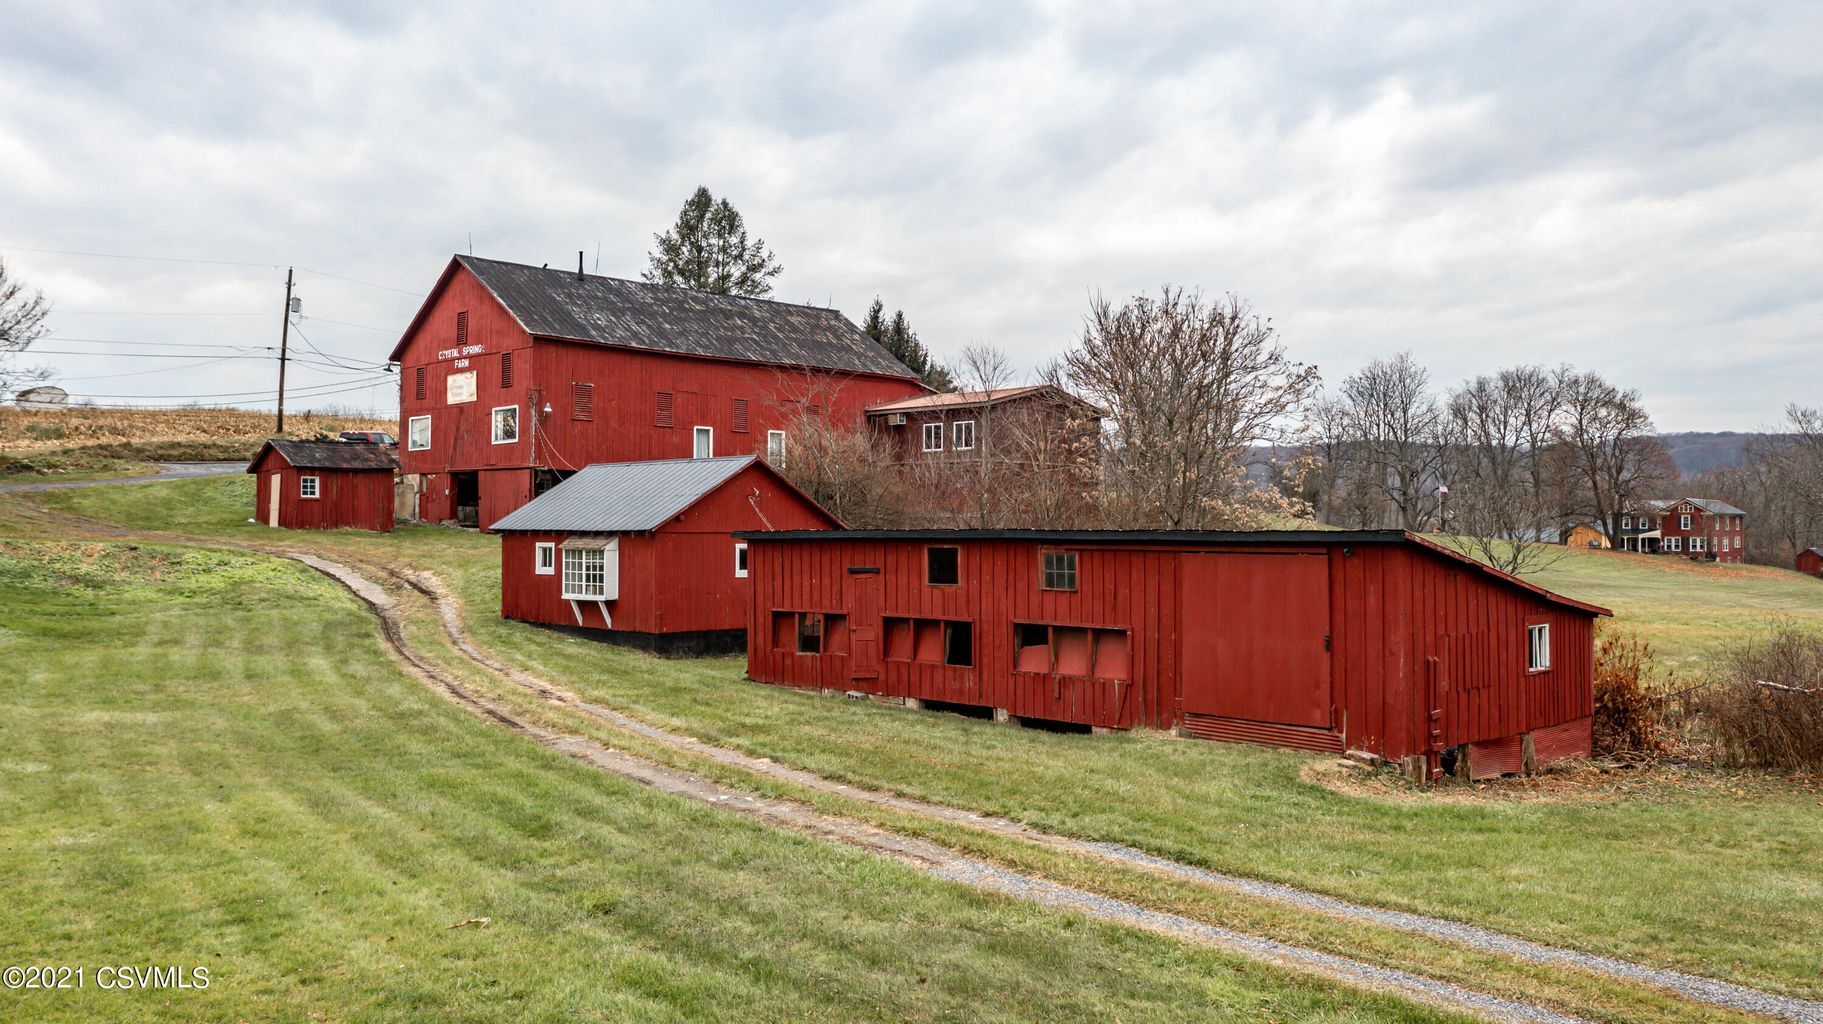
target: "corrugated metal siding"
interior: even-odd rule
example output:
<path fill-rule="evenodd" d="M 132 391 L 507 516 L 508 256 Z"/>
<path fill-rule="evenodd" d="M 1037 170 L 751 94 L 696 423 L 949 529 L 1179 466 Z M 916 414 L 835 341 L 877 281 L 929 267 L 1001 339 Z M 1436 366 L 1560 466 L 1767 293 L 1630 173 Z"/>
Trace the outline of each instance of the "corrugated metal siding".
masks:
<path fill-rule="evenodd" d="M 1535 761 L 1541 767 L 1554 761 L 1569 757 L 1589 757 L 1592 751 L 1592 717 L 1540 729 L 1533 733 Z"/>
<path fill-rule="evenodd" d="M 1521 772 L 1523 765 L 1523 738 L 1519 736 L 1510 736 L 1499 739 L 1469 744 L 1469 767 L 1471 780 L 1481 780 Z"/>
<path fill-rule="evenodd" d="M 731 457 L 590 465 L 492 525 L 493 530 L 593 532 L 616 533 L 653 530 L 755 462 L 754 456 Z"/>
<path fill-rule="evenodd" d="M 1320 752 L 1341 752 L 1343 748 L 1341 737 L 1334 731 L 1187 713 L 1183 717 L 1183 731 L 1198 738 Z"/>

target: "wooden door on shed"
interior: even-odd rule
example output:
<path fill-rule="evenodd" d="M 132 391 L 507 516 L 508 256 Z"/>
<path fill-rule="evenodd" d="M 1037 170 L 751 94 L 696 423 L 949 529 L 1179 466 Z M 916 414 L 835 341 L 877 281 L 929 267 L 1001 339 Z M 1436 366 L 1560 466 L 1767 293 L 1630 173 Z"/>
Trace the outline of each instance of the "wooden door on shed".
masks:
<path fill-rule="evenodd" d="M 268 501 L 268 526 L 275 528 L 280 526 L 279 517 L 280 499 L 282 488 L 282 476 L 278 473 L 269 474 Z"/>
<path fill-rule="evenodd" d="M 851 643 L 850 678 L 856 680 L 874 680 L 880 677 L 880 646 L 882 622 L 879 570 L 873 567 L 856 567 L 849 570 L 849 581 L 852 588 L 852 616 L 849 626 Z"/>
<path fill-rule="evenodd" d="M 1180 607 L 1182 638 L 1180 687 L 1183 712 L 1318 728 L 1332 726 L 1328 557 L 1319 553 L 1188 553 L 1180 559 Z"/>

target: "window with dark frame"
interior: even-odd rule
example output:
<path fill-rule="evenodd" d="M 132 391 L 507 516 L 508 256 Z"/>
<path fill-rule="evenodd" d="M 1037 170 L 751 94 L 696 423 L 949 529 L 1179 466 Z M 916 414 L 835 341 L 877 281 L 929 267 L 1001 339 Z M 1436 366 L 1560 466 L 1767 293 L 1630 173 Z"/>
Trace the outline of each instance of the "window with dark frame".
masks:
<path fill-rule="evenodd" d="M 950 586 L 959 584 L 959 549 L 955 547 L 933 547 L 926 548 L 927 558 L 927 584 L 937 586 Z"/>
<path fill-rule="evenodd" d="M 1046 590 L 1061 591 L 1077 591 L 1077 552 L 1047 551 L 1041 554 L 1041 588 Z"/>
<path fill-rule="evenodd" d="M 957 667 L 973 667 L 972 623 L 967 621 L 946 621 L 944 623 L 944 664 Z"/>
<path fill-rule="evenodd" d="M 801 654 L 823 654 L 824 636 L 824 628 L 823 616 L 818 613 L 800 613 L 798 617 L 797 642 L 797 652 Z"/>

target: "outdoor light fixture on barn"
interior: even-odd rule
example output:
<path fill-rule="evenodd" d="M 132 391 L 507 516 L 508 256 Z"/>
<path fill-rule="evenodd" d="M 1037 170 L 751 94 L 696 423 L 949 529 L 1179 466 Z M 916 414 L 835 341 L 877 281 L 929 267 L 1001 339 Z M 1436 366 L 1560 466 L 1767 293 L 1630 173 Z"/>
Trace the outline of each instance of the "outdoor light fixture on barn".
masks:
<path fill-rule="evenodd" d="M 748 675 L 761 682 L 872 694 L 896 702 L 970 708 L 999 717 L 1118 729 L 1153 727 L 1199 737 L 1324 751 L 1365 750 L 1391 759 L 1422 756 L 1435 771 L 1463 764 L 1479 777 L 1590 750 L 1594 620 L 1607 610 L 1551 593 L 1403 531 L 1136 532 L 1132 531 L 834 531 L 737 534 L 751 545 L 752 597 Z"/>

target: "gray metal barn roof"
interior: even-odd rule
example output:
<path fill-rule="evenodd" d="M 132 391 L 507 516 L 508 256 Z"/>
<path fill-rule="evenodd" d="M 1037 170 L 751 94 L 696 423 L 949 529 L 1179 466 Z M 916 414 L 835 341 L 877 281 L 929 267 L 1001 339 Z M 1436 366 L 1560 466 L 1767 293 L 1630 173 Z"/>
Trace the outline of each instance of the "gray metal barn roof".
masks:
<path fill-rule="evenodd" d="M 756 461 L 755 455 L 590 465 L 497 522 L 491 528 L 496 531 L 613 533 L 650 531 L 656 529 Z"/>
<path fill-rule="evenodd" d="M 917 376 L 837 310 L 707 292 L 685 287 L 647 283 L 460 255 L 455 259 L 489 289 L 530 334 L 709 357 L 822 368 L 912 378 Z"/>

